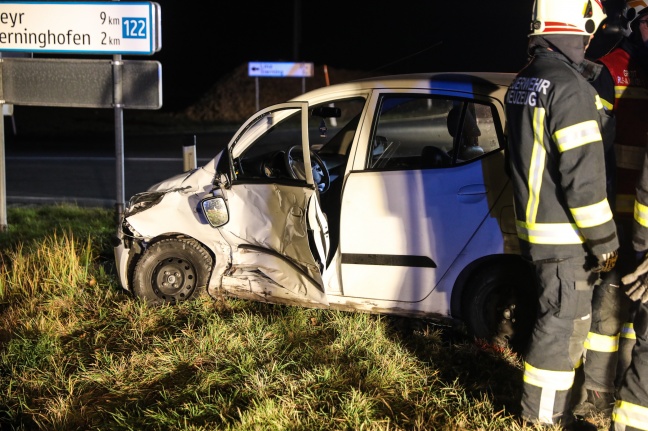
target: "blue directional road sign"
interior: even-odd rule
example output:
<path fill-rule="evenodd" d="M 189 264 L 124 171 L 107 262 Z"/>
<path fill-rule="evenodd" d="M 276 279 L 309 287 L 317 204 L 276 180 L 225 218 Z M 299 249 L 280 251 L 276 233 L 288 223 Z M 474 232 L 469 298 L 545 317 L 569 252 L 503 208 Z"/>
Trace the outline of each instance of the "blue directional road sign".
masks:
<path fill-rule="evenodd" d="M 248 77 L 312 77 L 314 68 L 313 63 L 293 62 L 248 62 Z"/>

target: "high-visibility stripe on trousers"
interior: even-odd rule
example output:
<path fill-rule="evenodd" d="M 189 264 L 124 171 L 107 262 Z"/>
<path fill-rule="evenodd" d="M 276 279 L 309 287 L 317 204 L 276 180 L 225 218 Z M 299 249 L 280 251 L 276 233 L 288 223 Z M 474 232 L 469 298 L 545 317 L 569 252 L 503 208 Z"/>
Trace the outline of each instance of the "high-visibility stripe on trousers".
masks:
<path fill-rule="evenodd" d="M 620 334 L 620 338 L 623 339 L 636 340 L 636 334 L 634 330 L 634 327 L 632 322 L 626 322 L 623 326 Z"/>
<path fill-rule="evenodd" d="M 619 342 L 624 322 L 628 319 L 628 299 L 620 287 L 620 277 L 615 268 L 613 271 L 605 274 L 601 283 L 595 286 L 592 304 L 592 318 L 591 327 L 585 342 L 586 351 L 584 364 L 585 380 L 584 385 L 587 390 L 601 392 L 614 393 L 616 389 L 617 368 L 619 357 Z"/>
<path fill-rule="evenodd" d="M 638 306 L 634 316 L 633 324 L 636 337 L 636 342 L 632 352 L 631 364 L 624 374 L 618 394 L 619 397 L 613 409 L 611 431 L 648 431 L 648 302 Z"/>
<path fill-rule="evenodd" d="M 618 400 L 615 404 L 612 416 L 612 420 L 614 421 L 614 431 L 626 431 L 643 430 L 648 431 L 648 408 L 620 400 Z"/>
<path fill-rule="evenodd" d="M 610 353 L 618 351 L 620 334 L 618 334 L 611 336 L 599 334 L 593 332 L 589 332 L 586 339 L 585 344 L 585 349 L 601 352 Z"/>

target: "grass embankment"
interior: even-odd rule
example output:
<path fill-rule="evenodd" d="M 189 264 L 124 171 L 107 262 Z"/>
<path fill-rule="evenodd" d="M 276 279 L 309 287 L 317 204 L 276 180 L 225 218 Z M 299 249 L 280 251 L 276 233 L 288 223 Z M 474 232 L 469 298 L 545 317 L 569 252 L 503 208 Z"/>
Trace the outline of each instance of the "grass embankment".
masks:
<path fill-rule="evenodd" d="M 149 308 L 120 290 L 113 274 L 110 238 L 114 231 L 114 215 L 111 210 L 64 207 L 8 208 L 9 231 L 0 235 L 0 429 L 33 430 L 215 430 L 532 430 L 517 424 L 514 418 L 520 393 L 521 367 L 519 358 L 507 351 L 498 351 L 463 338 L 462 334 L 421 320 L 270 305 L 239 300 L 203 298 L 171 307 Z"/>

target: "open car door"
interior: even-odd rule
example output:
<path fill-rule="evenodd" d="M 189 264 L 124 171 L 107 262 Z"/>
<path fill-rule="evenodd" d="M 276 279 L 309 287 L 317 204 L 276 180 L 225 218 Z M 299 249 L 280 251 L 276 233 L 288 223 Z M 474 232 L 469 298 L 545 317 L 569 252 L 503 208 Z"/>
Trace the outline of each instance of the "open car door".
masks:
<path fill-rule="evenodd" d="M 258 112 L 242 126 L 229 144 L 224 162 L 229 164 L 230 185 L 222 189 L 229 211 L 229 221 L 219 229 L 231 247 L 231 266 L 223 278 L 223 288 L 240 297 L 251 297 L 257 300 L 272 297 L 273 302 L 302 303 L 307 302 L 328 305 L 321 275 L 329 248 L 328 225 L 320 207 L 318 185 L 314 179 L 311 161 L 308 131 L 308 102 L 290 102 L 272 106 Z"/>

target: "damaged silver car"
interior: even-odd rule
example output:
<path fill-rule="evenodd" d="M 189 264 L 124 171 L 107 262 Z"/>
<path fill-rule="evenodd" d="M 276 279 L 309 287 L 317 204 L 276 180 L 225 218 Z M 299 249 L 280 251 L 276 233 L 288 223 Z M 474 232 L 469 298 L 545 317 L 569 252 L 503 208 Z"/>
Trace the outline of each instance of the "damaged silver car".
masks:
<path fill-rule="evenodd" d="M 227 146 L 206 165 L 173 177 L 131 198 L 123 214 L 115 254 L 122 287 L 151 304 L 172 303 L 188 300 L 204 292 L 274 303 L 462 321 L 476 337 L 522 346 L 528 337 L 535 314 L 535 293 L 529 265 L 519 256 L 509 179 L 506 173 L 504 94 L 514 75 L 502 73 L 439 73 L 380 77 L 324 87 L 257 112 L 239 128 Z"/>

